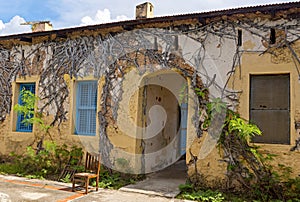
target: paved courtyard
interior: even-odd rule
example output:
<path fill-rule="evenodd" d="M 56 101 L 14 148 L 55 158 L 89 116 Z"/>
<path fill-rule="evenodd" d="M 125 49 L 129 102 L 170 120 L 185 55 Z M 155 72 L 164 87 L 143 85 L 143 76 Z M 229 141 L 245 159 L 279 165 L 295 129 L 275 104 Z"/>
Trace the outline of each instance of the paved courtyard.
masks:
<path fill-rule="evenodd" d="M 101 189 L 97 192 L 93 192 L 86 195 L 81 191 L 71 192 L 71 183 L 63 183 L 51 181 L 44 180 L 30 179 L 19 177 L 0 175 L 0 202 L 27 202 L 31 201 L 54 202 L 52 201 L 61 202 L 73 201 L 80 202 L 137 202 L 141 201 L 146 202 L 173 202 L 179 202 L 183 200 L 168 198 L 160 196 L 145 194 L 114 190 Z"/>

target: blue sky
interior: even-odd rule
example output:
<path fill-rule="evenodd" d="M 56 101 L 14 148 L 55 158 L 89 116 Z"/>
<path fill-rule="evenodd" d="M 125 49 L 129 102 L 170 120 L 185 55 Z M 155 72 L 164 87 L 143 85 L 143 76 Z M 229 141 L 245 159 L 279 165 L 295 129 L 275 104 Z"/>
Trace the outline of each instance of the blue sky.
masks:
<path fill-rule="evenodd" d="M 7 22 L 16 15 L 18 15 L 26 18 L 26 20 L 34 20 L 37 18 L 54 19 L 60 16 L 59 15 L 59 14 L 54 11 L 56 10 L 52 10 L 51 7 L 48 7 L 48 0 L 47 1 L 39 0 L 3 0 L 1 1 L 0 14 L 0 19 L 5 22 Z M 51 9 L 51 11 L 47 12 L 48 9 Z"/>
<path fill-rule="evenodd" d="M 72 27 L 90 24 L 95 24 L 130 19 L 134 19 L 135 5 L 145 2 L 140 0 L 0 0 L 0 35 L 6 35 L 16 33 L 29 32 L 31 27 L 27 26 L 21 25 L 19 24 L 26 21 L 33 21 L 50 20 L 55 28 L 53 29 L 58 29 L 68 27 Z M 158 16 L 198 12 L 228 8 L 232 8 L 246 6 L 285 2 L 292 2 L 293 0 L 226 0 L 152 0 L 151 2 L 154 6 L 154 15 Z"/>

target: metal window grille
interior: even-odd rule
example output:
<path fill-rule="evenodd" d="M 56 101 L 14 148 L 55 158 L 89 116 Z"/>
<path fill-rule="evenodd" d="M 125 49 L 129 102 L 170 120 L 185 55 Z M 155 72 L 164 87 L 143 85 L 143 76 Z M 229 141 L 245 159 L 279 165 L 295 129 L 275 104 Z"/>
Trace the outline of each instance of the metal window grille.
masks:
<path fill-rule="evenodd" d="M 25 123 L 24 124 L 24 119 L 26 118 L 23 113 L 18 113 L 17 120 L 17 122 L 16 131 L 21 132 L 32 132 L 33 126 L 33 124 Z M 23 89 L 27 90 L 34 94 L 35 94 L 35 83 L 25 83 L 20 85 L 19 93 L 18 104 L 23 105 L 22 97 L 21 92 Z M 32 117 L 27 117 L 30 118 Z"/>

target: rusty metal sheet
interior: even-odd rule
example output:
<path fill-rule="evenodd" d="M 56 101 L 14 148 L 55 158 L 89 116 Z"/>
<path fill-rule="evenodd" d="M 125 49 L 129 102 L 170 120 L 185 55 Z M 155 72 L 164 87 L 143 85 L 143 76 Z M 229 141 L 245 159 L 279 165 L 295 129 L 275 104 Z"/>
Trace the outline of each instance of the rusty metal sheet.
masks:
<path fill-rule="evenodd" d="M 289 108 L 289 75 L 254 75 L 256 76 L 251 76 L 251 94 L 250 99 L 251 99 L 250 103 L 251 109 L 277 109 L 288 110 Z"/>
<path fill-rule="evenodd" d="M 253 142 L 260 143 L 267 143 L 286 144 L 290 144 L 290 115 L 289 111 L 285 110 L 253 110 L 251 114 L 251 118 L 252 122 L 256 124 L 261 130 L 263 134 L 262 136 L 257 136 L 253 138 Z"/>
<path fill-rule="evenodd" d="M 253 142 L 259 143 L 284 144 L 290 144 L 290 78 L 289 74 L 284 74 L 282 75 L 252 75 L 250 79 L 250 83 L 251 87 L 250 92 L 250 120 L 254 123 L 259 126 L 263 133 L 263 135 L 258 137 L 253 138 Z"/>

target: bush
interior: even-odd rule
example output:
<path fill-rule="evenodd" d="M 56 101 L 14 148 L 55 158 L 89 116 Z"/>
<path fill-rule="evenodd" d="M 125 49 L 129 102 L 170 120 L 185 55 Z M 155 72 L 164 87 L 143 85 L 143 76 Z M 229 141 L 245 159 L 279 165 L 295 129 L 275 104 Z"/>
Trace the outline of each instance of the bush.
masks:
<path fill-rule="evenodd" d="M 69 149 L 66 145 L 58 146 L 54 143 L 49 141 L 44 141 L 44 149 L 38 152 L 35 151 L 30 145 L 27 149 L 24 155 L 17 155 L 13 153 L 11 155 L 11 160 L 0 165 L 0 172 L 10 174 L 14 174 L 31 178 L 40 178 L 57 179 L 57 176 L 62 169 L 68 161 L 71 155 L 81 155 L 82 157 L 83 152 L 81 148 L 74 146 Z M 75 160 L 70 164 L 75 166 L 78 162 Z"/>
<path fill-rule="evenodd" d="M 135 182 L 140 180 L 144 178 L 144 176 L 143 175 L 139 175 L 123 174 L 119 172 L 115 171 L 111 171 L 108 169 L 102 166 L 101 169 L 100 176 L 99 187 L 103 188 L 114 189 L 118 189 L 129 184 L 134 184 Z M 94 185 L 95 187 L 95 182 Z"/>
<path fill-rule="evenodd" d="M 191 200 L 201 201 L 206 202 L 221 202 L 225 200 L 225 198 L 223 194 L 221 192 L 217 191 L 213 191 L 209 189 L 207 190 L 196 190 L 193 185 L 189 184 L 184 184 L 179 186 L 181 193 L 179 197 L 180 198 Z"/>

